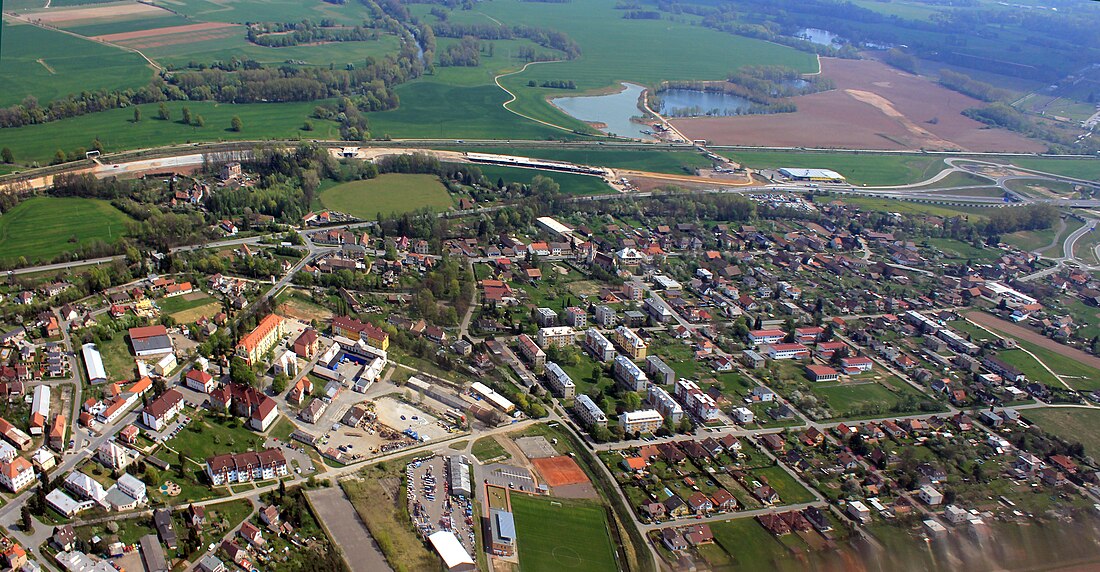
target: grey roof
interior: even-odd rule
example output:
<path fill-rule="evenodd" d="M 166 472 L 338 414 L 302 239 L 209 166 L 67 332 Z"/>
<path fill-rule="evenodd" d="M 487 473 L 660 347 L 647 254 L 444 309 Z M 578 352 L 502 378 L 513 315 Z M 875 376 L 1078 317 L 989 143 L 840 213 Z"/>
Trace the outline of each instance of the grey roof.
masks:
<path fill-rule="evenodd" d="M 493 524 L 492 529 L 494 540 L 498 540 L 506 542 L 515 542 L 516 534 L 514 519 L 512 513 L 497 509 L 493 509 L 492 514 L 492 518 Z"/>
<path fill-rule="evenodd" d="M 135 352 L 166 351 L 171 351 L 172 347 L 170 339 L 167 335 L 162 335 L 145 338 L 130 339 Z"/>
<path fill-rule="evenodd" d="M 169 570 L 163 549 L 157 539 L 156 535 L 151 534 L 143 536 L 140 540 L 141 556 L 147 572 L 169 572 Z"/>

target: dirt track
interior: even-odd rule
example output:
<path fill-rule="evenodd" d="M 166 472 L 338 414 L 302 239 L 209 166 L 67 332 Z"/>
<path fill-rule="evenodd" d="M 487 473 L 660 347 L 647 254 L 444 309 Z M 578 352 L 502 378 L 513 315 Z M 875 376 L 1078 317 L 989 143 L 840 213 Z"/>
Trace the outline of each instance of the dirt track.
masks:
<path fill-rule="evenodd" d="M 1014 324 L 984 312 L 977 311 L 966 314 L 966 318 L 983 326 L 1022 340 L 1032 343 L 1056 353 L 1062 356 L 1100 370 L 1100 358 L 1077 349 L 1059 343 L 1022 326 Z"/>
<path fill-rule="evenodd" d="M 928 80 L 902 72 L 874 60 L 847 60 L 821 57 L 822 75 L 835 81 L 835 90 L 793 98 L 799 110 L 793 113 L 728 117 L 676 119 L 672 123 L 690 139 L 704 139 L 719 144 L 897 150 L 936 149 L 957 149 L 986 152 L 1037 152 L 1045 150 L 1045 145 L 1005 130 L 991 129 L 962 115 L 963 110 L 984 105 L 979 101 L 942 87 Z"/>

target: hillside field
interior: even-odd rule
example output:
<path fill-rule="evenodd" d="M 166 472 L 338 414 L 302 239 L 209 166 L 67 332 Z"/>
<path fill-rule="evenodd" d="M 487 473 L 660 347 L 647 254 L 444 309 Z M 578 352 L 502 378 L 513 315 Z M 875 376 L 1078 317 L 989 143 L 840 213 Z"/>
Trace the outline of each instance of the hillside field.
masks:
<path fill-rule="evenodd" d="M 7 261 L 23 256 L 29 262 L 50 260 L 58 255 L 96 240 L 109 243 L 119 240 L 126 231 L 126 224 L 131 221 L 129 217 L 106 201 L 71 197 L 36 197 L 24 201 L 9 211 L 0 216 L 0 254 L 0 259 Z"/>
<path fill-rule="evenodd" d="M 374 219 L 378 213 L 386 214 L 411 212 L 426 207 L 434 211 L 442 211 L 452 207 L 452 200 L 446 189 L 435 175 L 383 174 L 374 179 L 347 182 L 330 187 L 322 191 L 320 197 L 321 202 L 326 208 L 342 212 L 364 219 Z"/>

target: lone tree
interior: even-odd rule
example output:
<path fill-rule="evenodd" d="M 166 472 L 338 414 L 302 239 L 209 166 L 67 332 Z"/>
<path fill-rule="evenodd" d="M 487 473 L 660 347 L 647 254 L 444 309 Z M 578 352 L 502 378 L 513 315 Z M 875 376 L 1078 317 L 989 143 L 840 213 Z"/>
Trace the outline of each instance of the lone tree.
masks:
<path fill-rule="evenodd" d="M 158 115 L 159 119 L 166 121 L 170 120 L 171 114 L 168 108 L 165 103 L 160 103 L 158 110 Z"/>
<path fill-rule="evenodd" d="M 231 122 L 231 130 L 235 132 L 241 132 L 243 129 L 243 123 L 239 116 L 233 116 Z"/>
<path fill-rule="evenodd" d="M 133 122 L 136 123 L 141 121 L 141 110 L 139 107 L 135 107 L 133 111 Z"/>
<path fill-rule="evenodd" d="M 23 533 L 29 535 L 33 534 L 34 529 L 32 517 L 28 506 L 24 504 L 21 509 L 21 526 Z"/>
<path fill-rule="evenodd" d="M 14 162 L 13 154 L 10 148 L 4 147 L 0 152 L 0 159 L 5 163 L 10 164 Z"/>
<path fill-rule="evenodd" d="M 205 126 L 205 121 L 202 115 L 197 115 L 194 121 L 194 125 L 201 128 Z"/>
<path fill-rule="evenodd" d="M 191 111 L 189 107 L 185 106 L 182 110 L 182 118 L 181 120 L 183 124 L 188 125 L 192 124 L 192 115 Z"/>

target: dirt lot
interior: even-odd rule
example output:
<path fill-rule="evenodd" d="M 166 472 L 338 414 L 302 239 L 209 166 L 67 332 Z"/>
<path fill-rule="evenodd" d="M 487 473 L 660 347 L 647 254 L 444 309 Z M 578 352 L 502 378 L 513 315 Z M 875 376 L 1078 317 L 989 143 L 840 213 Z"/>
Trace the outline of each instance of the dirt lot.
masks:
<path fill-rule="evenodd" d="M 332 487 L 308 492 L 308 497 L 325 526 L 331 533 L 336 544 L 341 547 L 350 566 L 353 571 L 385 571 L 392 570 L 375 542 L 358 516 L 353 506 L 340 487 Z"/>
<path fill-rule="evenodd" d="M 168 15 L 168 11 L 150 4 L 138 3 L 121 3 L 94 7 L 53 10 L 28 14 L 27 16 L 37 21 L 56 25 L 61 24 L 73 24 L 77 22 L 110 21 L 116 21 L 122 19 L 144 18 Z"/>
<path fill-rule="evenodd" d="M 1100 370 L 1100 358 L 1077 349 L 1059 343 L 1024 327 L 1006 321 L 983 312 L 971 312 L 966 315 L 967 319 L 986 327 L 1040 346 L 1070 359 Z"/>
<path fill-rule="evenodd" d="M 213 22 L 142 30 L 97 36 L 93 38 L 101 41 L 118 42 L 137 39 L 178 34 L 188 34 L 227 27 L 232 28 L 237 26 L 232 24 Z"/>
<path fill-rule="evenodd" d="M 730 144 L 900 150 L 905 149 L 956 149 L 984 152 L 1012 151 L 1017 152 L 1039 152 L 1045 150 L 1045 145 L 1002 129 L 988 129 L 982 124 L 960 114 L 964 109 L 985 105 L 979 101 L 949 90 L 925 79 L 897 70 L 877 61 L 821 58 L 822 74 L 836 83 L 835 90 L 794 98 L 798 110 L 793 113 L 714 118 L 689 118 L 672 121 L 676 128 L 692 139 L 705 139 L 718 144 Z"/>

